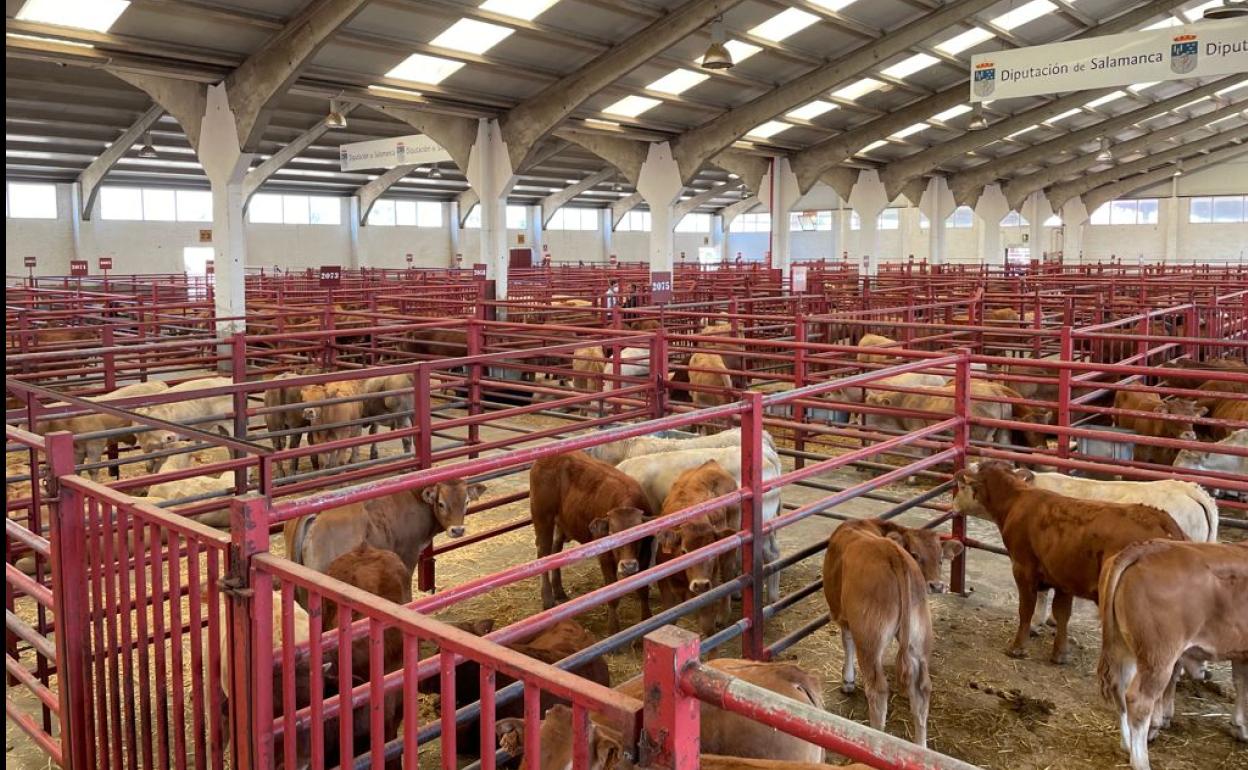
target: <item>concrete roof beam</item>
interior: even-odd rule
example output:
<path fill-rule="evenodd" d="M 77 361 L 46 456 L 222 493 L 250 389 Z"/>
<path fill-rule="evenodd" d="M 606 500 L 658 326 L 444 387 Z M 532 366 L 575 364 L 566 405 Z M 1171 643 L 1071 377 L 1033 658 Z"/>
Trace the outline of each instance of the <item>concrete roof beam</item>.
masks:
<path fill-rule="evenodd" d="M 109 172 L 139 140 L 165 113 L 164 108 L 158 104 L 154 104 L 102 152 L 77 178 L 80 191 L 81 219 L 89 220 L 92 207 L 99 190 L 100 185 Z"/>

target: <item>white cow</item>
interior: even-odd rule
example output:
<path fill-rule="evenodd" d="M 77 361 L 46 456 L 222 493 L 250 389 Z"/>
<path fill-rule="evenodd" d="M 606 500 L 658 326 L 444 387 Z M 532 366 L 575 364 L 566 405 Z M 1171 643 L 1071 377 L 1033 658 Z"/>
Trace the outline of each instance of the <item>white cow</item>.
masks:
<path fill-rule="evenodd" d="M 53 418 L 41 423 L 41 430 L 45 434 L 57 431 L 68 431 L 75 434 L 99 432 L 127 427 L 131 424 L 129 418 L 100 413 L 64 418 Z M 85 400 L 101 402 L 158 394 L 170 389 L 164 381 L 149 381 L 126 385 L 107 394 L 89 397 Z M 101 462 L 110 438 L 95 438 L 74 441 L 75 463 L 81 465 L 85 461 L 92 464 Z M 120 443 L 135 443 L 135 436 L 120 436 L 113 439 Z M 97 481 L 103 477 L 104 469 L 95 469 L 89 473 Z M 67 404 L 59 403 L 50 406 L 63 407 Z"/>
<path fill-rule="evenodd" d="M 210 431 L 214 428 L 225 435 L 232 435 L 232 421 L 227 417 L 206 424 L 198 421 L 211 416 L 229 415 L 233 408 L 233 397 L 228 394 L 196 398 L 159 404 L 134 410 L 145 416 L 185 425 L 194 423 L 197 429 Z M 180 439 L 178 435 L 169 430 L 149 430 L 138 435 L 139 444 L 144 453 L 152 453 L 166 448 Z M 232 385 L 233 381 L 226 377 L 214 377 L 188 381 L 167 389 L 166 394 L 187 393 Z M 155 471 L 157 460 L 148 460 L 149 473 Z M 145 427 L 136 422 L 135 427 Z"/>
<path fill-rule="evenodd" d="M 639 482 L 653 510 L 661 510 L 671 486 L 682 472 L 698 467 L 713 459 L 741 485 L 741 451 L 739 446 L 718 448 L 684 449 L 634 457 L 617 464 L 619 469 Z M 762 477 L 765 482 L 778 477 L 784 472 L 779 456 L 773 448 L 766 446 L 763 452 L 763 470 Z M 773 489 L 763 497 L 763 520 L 772 520 L 779 515 L 781 504 L 780 489 Z M 774 533 L 765 538 L 763 549 L 766 563 L 774 561 L 780 556 Z M 767 594 L 772 602 L 779 597 L 779 574 L 774 573 L 767 578 Z"/>
<path fill-rule="evenodd" d="M 215 495 L 232 494 L 235 486 L 235 471 L 227 471 L 216 476 L 210 475 L 199 476 L 164 482 L 150 486 L 146 492 L 146 501 L 155 504 L 159 502 L 174 501 L 205 495 Z M 159 473 L 166 473 L 193 467 L 193 452 L 184 452 L 167 457 L 159 469 Z M 230 511 L 227 507 L 192 517 L 198 522 L 212 527 L 229 527 Z"/>
<path fill-rule="evenodd" d="M 1189 449 L 1180 450 L 1173 464 L 1174 467 L 1198 472 L 1207 472 L 1237 475 L 1243 478 L 1248 478 L 1248 457 L 1223 453 L 1212 449 L 1198 451 Z M 1248 429 L 1239 429 L 1212 446 L 1233 448 L 1248 449 Z"/>
<path fill-rule="evenodd" d="M 1215 501 L 1199 484 L 1171 479 L 1151 481 L 1102 481 L 1068 476 L 1058 473 L 1033 473 L 1031 481 L 1034 486 L 1069 497 L 1107 502 L 1144 504 L 1166 511 L 1192 542 L 1217 542 L 1219 512 Z"/>
<path fill-rule="evenodd" d="M 656 435 L 635 437 L 589 448 L 585 451 L 596 459 L 617 466 L 626 459 L 652 454 L 691 449 L 733 447 L 740 447 L 741 433 L 739 427 L 715 434 L 688 438 L 661 437 Z M 775 452 L 775 444 L 770 434 L 764 431 L 763 436 L 765 445 Z"/>

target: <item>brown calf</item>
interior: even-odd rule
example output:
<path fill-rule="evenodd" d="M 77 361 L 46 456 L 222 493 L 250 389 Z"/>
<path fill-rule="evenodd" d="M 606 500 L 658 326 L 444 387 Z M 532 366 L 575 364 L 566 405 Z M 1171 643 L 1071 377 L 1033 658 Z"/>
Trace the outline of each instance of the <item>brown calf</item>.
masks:
<path fill-rule="evenodd" d="M 741 507 L 735 505 L 719 508 L 672 529 L 664 530 L 655 537 L 656 563 L 663 563 L 692 552 L 733 534 L 740 529 Z M 738 488 L 735 479 L 713 459 L 698 467 L 687 470 L 680 474 L 672 485 L 663 503 L 662 515 L 668 515 L 733 492 Z M 685 571 L 660 579 L 659 586 L 665 608 L 669 609 L 694 596 L 704 594 L 736 573 L 736 550 L 686 567 Z M 699 626 L 704 637 L 712 634 L 718 624 L 727 622 L 730 611 L 730 596 L 725 596 L 720 601 L 699 611 Z"/>
<path fill-rule="evenodd" d="M 688 379 L 692 388 L 690 392 L 692 401 L 699 408 L 713 407 L 730 403 L 736 400 L 736 396 L 731 392 L 733 388 L 733 379 L 729 374 L 725 358 L 718 354 L 701 352 L 692 354 L 689 360 Z M 699 423 L 698 430 L 705 433 L 715 432 L 708 423 Z"/>
<path fill-rule="evenodd" d="M 613 466 L 578 451 L 558 456 L 543 458 L 533 463 L 530 472 L 530 503 L 538 558 L 559 552 L 567 540 L 583 543 L 637 526 L 653 514 L 639 483 Z M 598 556 L 605 583 L 615 582 L 618 575 L 630 576 L 649 564 L 650 538 L 643 538 Z M 561 570 L 557 568 L 541 576 L 543 608 L 549 609 L 568 598 L 563 588 Z M 608 602 L 609 627 L 612 633 L 619 632 L 618 599 Z M 649 589 L 643 585 L 636 592 L 644 619 L 649 617 Z"/>
<path fill-rule="evenodd" d="M 1130 752 L 1132 770 L 1149 770 L 1147 744 L 1161 728 L 1168 726 L 1174 711 L 1174 698 L 1180 658 L 1190 654 L 1202 660 L 1231 660 L 1237 695 L 1233 720 L 1239 740 L 1248 741 L 1248 544 L 1180 543 L 1156 540 L 1130 545 L 1106 561 L 1100 575 L 1100 610 L 1103 636 L 1098 671 L 1102 694 L 1118 706 L 1123 747 Z"/>
<path fill-rule="evenodd" d="M 882 660 L 891 640 L 897 639 L 897 674 L 907 690 L 915 727 L 914 743 L 925 747 L 931 687 L 929 669 L 932 629 L 925 593 L 946 590 L 940 579 L 942 559 L 955 557 L 963 549 L 958 541 L 942 541 L 935 531 L 910 529 L 876 519 L 843 522 L 830 537 L 823 567 L 824 594 L 833 620 L 839 624 L 845 650 L 842 692 L 851 693 L 855 690 L 855 663 L 862 668 L 872 728 L 883 730 L 886 723 L 889 687 Z"/>
<path fill-rule="evenodd" d="M 364 403 L 358 399 L 317 406 L 304 406 L 303 415 L 310 427 L 309 443 L 322 444 L 362 436 L 363 425 L 359 423 L 364 414 Z M 359 397 L 363 394 L 364 383 L 357 380 L 307 386 L 301 389 L 300 397 L 305 404 L 320 402 L 328 400 Z M 351 447 L 334 449 L 321 453 L 321 464 L 327 468 L 334 468 L 359 461 L 359 445 Z"/>
<path fill-rule="evenodd" d="M 363 418 L 376 418 L 368 425 L 368 434 L 373 437 L 382 425 L 393 431 L 412 426 L 414 404 L 413 377 L 411 373 L 370 378 L 364 381 L 363 390 L 368 396 L 363 402 Z M 401 439 L 404 454 L 410 454 L 413 449 L 413 436 L 405 435 Z M 370 459 L 377 459 L 379 451 L 377 443 L 370 444 Z"/>
<path fill-rule="evenodd" d="M 1196 441 L 1196 436 L 1191 419 L 1201 417 L 1208 411 L 1189 400 L 1175 399 L 1164 402 L 1157 393 L 1118 390 L 1115 394 L 1114 407 L 1118 409 L 1155 413 L 1156 418 L 1115 414 L 1113 422 L 1116 426 L 1128 429 L 1141 436 Z M 1134 460 L 1169 466 L 1173 464 L 1179 450 L 1173 448 L 1136 444 L 1134 450 Z M 1166 417 L 1176 417 L 1184 419 L 1166 419 Z"/>
<path fill-rule="evenodd" d="M 1019 595 L 1019 628 L 1007 652 L 1012 657 L 1025 657 L 1024 645 L 1028 636 L 1039 590 L 1054 589 L 1053 612 L 1057 628 L 1051 661 L 1061 664 L 1067 660 L 1067 626 L 1074 597 L 1097 601 L 1099 573 L 1104 559 L 1132 543 L 1153 538 L 1185 539 L 1183 532 L 1170 516 L 1158 509 L 1143 505 L 1091 501 L 1067 497 L 1031 486 L 1007 463 L 993 461 L 980 464 L 977 470 L 958 471 L 955 507 L 962 513 L 988 519 L 997 525 L 1010 558 Z"/>

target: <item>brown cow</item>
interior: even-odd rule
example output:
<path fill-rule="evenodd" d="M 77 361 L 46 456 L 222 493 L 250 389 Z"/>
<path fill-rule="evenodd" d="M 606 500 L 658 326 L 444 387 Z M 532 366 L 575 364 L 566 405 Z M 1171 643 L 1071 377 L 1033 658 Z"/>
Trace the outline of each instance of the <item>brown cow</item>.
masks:
<path fill-rule="evenodd" d="M 931 689 L 929 670 L 932 631 L 926 591 L 943 592 L 946 588 L 940 579 L 942 559 L 955 557 L 963 549 L 959 541 L 942 541 L 935 531 L 911 529 L 876 519 L 842 522 L 830 537 L 823 567 L 824 594 L 833 620 L 839 624 L 845 649 L 842 692 L 851 693 L 855 690 L 855 662 L 862 669 L 869 708 L 870 725 L 882 731 L 886 723 L 889 688 L 883 665 L 884 654 L 892 638 L 898 642 L 897 667 L 900 680 L 907 690 L 915 728 L 914 743 L 926 747 L 927 721 Z"/>
<path fill-rule="evenodd" d="M 696 407 L 703 408 L 723 405 L 736 401 L 736 395 L 732 393 L 734 385 L 725 358 L 718 354 L 697 352 L 689 358 L 688 371 L 689 383 L 692 387 L 690 392 L 692 401 Z M 705 422 L 698 425 L 698 431 L 702 433 L 715 432 L 712 425 Z"/>
<path fill-rule="evenodd" d="M 363 418 L 375 418 L 369 423 L 368 435 L 372 436 L 376 434 L 379 427 L 384 426 L 393 431 L 412 426 L 414 402 L 413 377 L 411 373 L 368 378 L 363 384 L 363 392 L 369 396 L 363 400 Z M 404 454 L 411 454 L 413 447 L 413 436 L 406 435 L 401 438 Z M 370 445 L 370 459 L 378 459 L 378 444 L 375 442 Z"/>
<path fill-rule="evenodd" d="M 289 437 L 291 450 L 298 449 L 305 431 L 310 425 L 303 406 L 302 386 L 289 386 L 268 389 L 264 393 L 264 404 L 267 409 L 281 408 L 280 411 L 267 411 L 264 416 L 267 431 L 271 434 L 294 431 Z M 274 447 L 278 452 L 287 449 L 287 435 L 273 435 L 271 439 Z M 284 472 L 292 475 L 297 470 L 298 458 L 292 458 Z M 275 376 L 271 381 L 279 381 L 300 376 L 299 374 L 287 372 Z M 319 470 L 320 458 L 318 454 L 312 454 L 310 458 L 314 469 Z M 283 470 L 279 464 L 279 473 Z M 311 436 L 308 443 L 312 443 Z"/>
<path fill-rule="evenodd" d="M 1212 380 L 1200 385 L 1199 390 L 1216 393 L 1220 395 L 1199 399 L 1196 404 L 1207 409 L 1209 419 L 1224 421 L 1237 421 L 1248 425 L 1248 383 Z M 1237 428 L 1223 425 L 1205 426 L 1196 426 L 1197 433 L 1214 441 L 1219 441 L 1231 435 Z M 1238 394 L 1228 397 L 1224 397 L 1219 394 Z"/>
<path fill-rule="evenodd" d="M 657 319 L 636 319 L 627 323 L 627 326 L 634 331 L 651 332 L 658 332 L 663 331 L 664 327 L 661 321 Z"/>
<path fill-rule="evenodd" d="M 584 543 L 637 526 L 652 516 L 652 509 L 639 483 L 612 466 L 579 451 L 537 460 L 530 469 L 530 503 L 538 558 L 559 552 L 567 540 Z M 643 538 L 598 556 L 605 583 L 615 582 L 617 575 L 631 576 L 649 562 L 651 539 Z M 563 588 L 561 570 L 557 568 L 543 574 L 541 580 L 543 608 L 549 609 L 568 598 Z M 619 631 L 618 598 L 608 602 L 609 627 L 612 634 Z M 643 618 L 649 618 L 649 591 L 646 585 L 636 590 Z"/>
<path fill-rule="evenodd" d="M 856 346 L 862 348 L 875 348 L 897 346 L 897 342 L 890 338 L 880 335 L 868 333 L 862 336 Z M 891 364 L 899 361 L 896 356 L 866 353 L 857 353 L 857 360 L 864 364 Z"/>
<path fill-rule="evenodd" d="M 1008 463 L 993 461 L 980 464 L 977 470 L 966 470 L 956 473 L 955 508 L 962 513 L 988 519 L 997 525 L 1010 558 L 1019 595 L 1019 628 L 1006 654 L 1022 658 L 1039 590 L 1054 589 L 1053 610 L 1057 628 L 1051 661 L 1061 664 L 1067 660 L 1067 626 L 1074 597 L 1096 601 L 1099 571 L 1104 559 L 1131 543 L 1152 538 L 1186 539 L 1182 530 L 1168 514 L 1150 506 L 1082 500 L 1039 489 L 1024 481 Z"/>
<path fill-rule="evenodd" d="M 328 576 L 371 593 L 397 605 L 404 605 L 412 601 L 411 575 L 401 559 L 392 551 L 377 549 L 362 541 L 356 548 L 336 558 L 325 571 Z M 370 681 L 370 640 L 366 637 L 355 641 L 352 646 L 352 667 L 350 677 L 339 672 L 337 679 L 340 686 Z M 383 697 L 383 743 L 396 738 L 403 713 L 402 695 L 397 691 Z M 390 674 L 403 666 L 403 638 L 398 628 L 389 628 L 383 634 L 383 671 Z M 352 757 L 369 753 L 371 737 L 368 711 L 360 706 L 353 715 L 354 743 Z M 328 631 L 338 628 L 338 607 L 332 600 L 326 599 L 322 606 L 323 630 Z M 384 764 L 390 770 L 399 770 L 402 761 L 397 757 Z M 341 764 L 341 758 L 327 758 L 326 767 Z M 336 724 L 332 732 L 337 737 Z"/>
<path fill-rule="evenodd" d="M 444 329 L 426 328 L 410 331 L 400 347 L 404 352 L 421 356 L 424 358 L 441 359 L 467 356 L 467 332 L 460 329 Z"/>
<path fill-rule="evenodd" d="M 1118 706 L 1123 747 L 1130 752 L 1132 770 L 1149 770 L 1147 744 L 1172 718 L 1179 659 L 1190 654 L 1204 660 L 1231 660 L 1237 695 L 1234 721 L 1239 739 L 1248 742 L 1248 599 L 1248 544 L 1180 543 L 1158 540 L 1129 545 L 1105 562 L 1099 579 L 1102 646 L 1097 670 L 1103 696 Z"/>
<path fill-rule="evenodd" d="M 809 766 L 823 768 L 824 751 L 821 747 L 783 733 L 752 719 L 703 703 L 700 710 L 701 751 L 720 756 L 715 767 L 786 768 L 792 770 Z M 795 701 L 822 709 L 824 705 L 820 680 L 793 663 L 783 662 L 764 663 L 738 659 L 722 658 L 707 662 L 707 666 Z M 569 766 L 572 746 L 570 710 L 565 706 L 555 706 L 542 725 L 540 770 L 558 770 Z M 604 729 L 599 715 L 591 711 L 590 721 L 598 736 L 590 735 L 591 767 L 607 770 L 630 770 L 635 766 L 625 756 L 632 748 L 608 727 Z M 514 754 L 523 752 L 523 720 L 509 719 L 497 722 L 496 730 L 503 748 Z M 639 676 L 617 687 L 620 692 L 638 698 L 643 695 L 643 681 Z M 771 760 L 765 764 L 738 763 L 739 759 Z M 527 758 L 521 768 L 534 768 Z M 595 743 L 595 737 L 607 738 L 603 743 Z"/>
<path fill-rule="evenodd" d="M 591 346 L 575 350 L 572 365 L 573 373 L 573 386 L 576 390 L 584 392 L 602 392 L 604 383 L 603 377 L 607 364 L 605 354 L 601 346 Z M 581 405 L 581 411 L 588 416 L 591 411 L 590 403 Z"/>
<path fill-rule="evenodd" d="M 415 569 L 421 552 L 430 545 L 434 536 L 445 531 L 452 539 L 464 535 L 464 519 L 468 503 L 479 498 L 486 488 L 482 483 L 468 484 L 460 478 L 416 490 L 404 490 L 363 502 L 352 503 L 285 522 L 283 532 L 287 558 L 323 573 L 337 557 L 365 542 L 374 547 L 395 552 L 403 561 L 410 576 Z"/>
<path fill-rule="evenodd" d="M 359 397 L 363 395 L 364 382 L 357 380 L 302 387 L 300 397 L 305 404 L 303 416 L 309 425 L 309 443 L 320 444 L 360 437 L 363 433 L 363 425 L 359 422 L 364 416 L 364 403 Z M 359 445 L 346 448 L 339 448 L 320 453 L 320 463 L 327 468 L 336 468 L 359 460 Z M 313 406 L 307 405 L 335 399 L 355 399 L 336 403 Z"/>
<path fill-rule="evenodd" d="M 1157 393 L 1120 390 L 1115 393 L 1114 408 L 1119 409 L 1152 413 L 1181 419 L 1152 418 L 1114 414 L 1114 422 L 1116 426 L 1128 429 L 1142 436 L 1195 441 L 1197 438 L 1193 428 L 1192 418 L 1202 417 L 1208 411 L 1191 400 L 1175 399 L 1164 402 Z M 1174 448 L 1136 444 L 1133 455 L 1136 461 L 1171 466 L 1179 450 Z"/>
<path fill-rule="evenodd" d="M 1248 373 L 1248 365 L 1241 359 L 1228 357 L 1211 359 L 1204 361 L 1194 361 L 1187 359 L 1180 359 L 1162 364 L 1166 369 L 1179 370 L 1172 373 L 1168 373 L 1161 378 L 1162 383 L 1171 387 L 1195 389 L 1206 383 L 1211 381 L 1205 373 L 1210 372 L 1225 372 Z"/>
<path fill-rule="evenodd" d="M 973 379 L 971 383 L 971 413 L 973 417 L 998 420 L 1013 420 L 1041 425 L 1051 422 L 1052 413 L 1047 410 L 1035 409 L 1027 405 L 1004 403 L 992 399 L 1023 398 L 1016 391 L 999 383 Z M 927 393 L 906 393 L 867 389 L 866 403 L 871 406 L 888 407 L 906 411 L 931 412 L 948 416 L 955 415 L 956 385 L 948 385 L 940 388 L 926 388 Z M 1014 442 L 1034 448 L 1044 448 L 1045 434 L 1031 431 L 1011 431 L 1008 437 L 1006 430 L 980 425 L 971 425 L 971 440 L 1003 444 Z M 885 414 L 867 414 L 864 421 L 867 427 L 890 428 L 906 432 L 918 430 L 932 423 L 931 419 Z"/>
<path fill-rule="evenodd" d="M 718 508 L 677 527 L 660 532 L 655 539 L 656 563 L 663 563 L 692 552 L 731 535 L 740 529 L 741 512 L 738 504 Z M 663 503 L 662 512 L 665 516 L 731 493 L 737 489 L 736 480 L 713 459 L 701 465 L 682 472 L 672 485 Z M 736 577 L 736 550 L 701 562 L 659 581 L 660 591 L 665 608 L 669 609 L 692 597 L 706 593 L 729 577 Z M 699 623 L 702 634 L 709 637 L 719 623 L 727 623 L 730 611 L 730 596 L 725 596 L 714 605 L 699 610 Z"/>

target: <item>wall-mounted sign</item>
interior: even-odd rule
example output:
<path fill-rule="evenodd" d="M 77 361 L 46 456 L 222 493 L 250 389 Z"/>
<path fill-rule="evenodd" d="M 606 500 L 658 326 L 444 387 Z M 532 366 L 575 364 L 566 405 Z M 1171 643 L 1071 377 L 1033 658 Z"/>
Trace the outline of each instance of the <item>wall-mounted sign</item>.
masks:
<path fill-rule="evenodd" d="M 653 271 L 651 274 L 651 301 L 655 304 L 664 304 L 671 301 L 673 292 L 672 275 L 671 271 Z"/>
<path fill-rule="evenodd" d="M 322 265 L 319 270 L 319 283 L 321 287 L 336 287 L 341 284 L 342 274 L 342 270 L 340 266 L 334 265 Z"/>
<path fill-rule="evenodd" d="M 793 265 L 790 269 L 791 273 L 791 291 L 794 293 L 806 293 L 808 284 L 808 266 Z"/>
<path fill-rule="evenodd" d="M 213 239 L 212 229 L 199 229 L 198 234 L 200 243 L 211 243 Z"/>
<path fill-rule="evenodd" d="M 485 263 L 473 263 L 473 275 L 474 279 L 479 279 L 483 280 L 486 279 L 488 272 L 488 265 Z"/>
<path fill-rule="evenodd" d="M 215 260 L 211 259 L 207 259 L 205 263 L 205 271 L 207 275 L 215 275 Z"/>
<path fill-rule="evenodd" d="M 517 245 L 524 245 L 526 241 L 526 233 L 517 233 Z"/>
<path fill-rule="evenodd" d="M 409 135 L 340 145 L 340 163 L 342 171 L 352 171 L 372 169 L 392 168 L 405 165 L 420 165 L 451 160 L 451 155 L 425 135 Z"/>
<path fill-rule="evenodd" d="M 409 266 L 413 264 L 414 260 L 414 255 L 408 252 L 405 256 L 405 261 Z"/>
<path fill-rule="evenodd" d="M 37 266 L 37 258 L 34 256 L 24 256 L 24 266 L 28 268 L 33 268 Z"/>
<path fill-rule="evenodd" d="M 98 266 L 101 271 L 113 270 L 113 261 L 112 257 L 98 257 Z"/>
<path fill-rule="evenodd" d="M 87 276 L 89 269 L 88 260 L 71 260 L 70 265 L 70 276 Z"/>
<path fill-rule="evenodd" d="M 1227 20 L 1118 34 L 974 55 L 971 61 L 971 102 L 1104 88 L 1186 78 L 1198 78 L 1248 72 L 1248 46 L 1242 21 Z"/>

